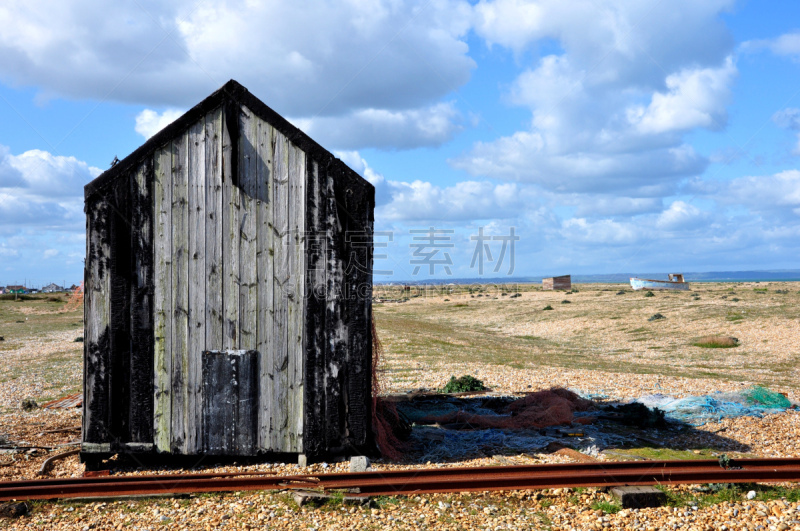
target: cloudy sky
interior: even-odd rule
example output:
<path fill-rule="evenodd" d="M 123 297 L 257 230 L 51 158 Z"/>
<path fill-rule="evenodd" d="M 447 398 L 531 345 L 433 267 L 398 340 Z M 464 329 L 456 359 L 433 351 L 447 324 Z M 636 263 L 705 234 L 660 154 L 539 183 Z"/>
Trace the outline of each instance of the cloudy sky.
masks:
<path fill-rule="evenodd" d="M 377 281 L 426 278 L 433 263 L 435 277 L 477 277 L 482 257 L 484 277 L 508 275 L 514 234 L 513 276 L 620 272 L 800 269 L 800 6 L 794 1 L 675 0 L 479 0 L 352 0 L 299 2 L 244 0 L 124 0 L 111 4 L 97 0 L 5 0 L 0 7 L 0 265 L 0 283 L 79 282 L 85 244 L 82 186 L 176 117 L 233 77 L 376 185 L 378 204 L 376 211 Z"/>

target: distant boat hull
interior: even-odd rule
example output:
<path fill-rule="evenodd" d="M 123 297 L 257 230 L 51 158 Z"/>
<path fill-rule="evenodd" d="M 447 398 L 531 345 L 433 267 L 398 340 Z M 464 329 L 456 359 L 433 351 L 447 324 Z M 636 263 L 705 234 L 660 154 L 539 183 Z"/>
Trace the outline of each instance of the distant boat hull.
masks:
<path fill-rule="evenodd" d="M 634 278 L 630 278 L 630 284 L 634 290 L 648 289 L 653 290 L 668 290 L 689 291 L 689 284 L 685 282 L 656 280 Z"/>

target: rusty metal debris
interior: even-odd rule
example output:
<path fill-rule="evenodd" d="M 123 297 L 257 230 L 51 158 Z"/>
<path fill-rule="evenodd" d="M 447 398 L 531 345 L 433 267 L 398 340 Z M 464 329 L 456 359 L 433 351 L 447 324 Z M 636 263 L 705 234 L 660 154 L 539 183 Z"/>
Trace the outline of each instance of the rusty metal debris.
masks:
<path fill-rule="evenodd" d="M 42 408 L 55 409 L 69 409 L 83 406 L 82 403 L 83 395 L 81 391 L 73 394 L 51 401 L 41 405 Z"/>
<path fill-rule="evenodd" d="M 257 472 L 239 473 L 162 475 L 158 476 L 115 476 L 13 481 L 0 484 L 0 501 L 13 500 L 108 497 L 115 496 L 180 494 L 206 492 L 261 490 L 346 490 L 362 496 L 387 495 L 574 487 L 675 484 L 757 482 L 800 482 L 800 459 L 742 459 L 736 461 L 737 469 L 721 469 L 717 460 L 675 461 L 635 461 L 533 465 L 501 467 L 414 469 L 367 472 L 276 476 Z"/>

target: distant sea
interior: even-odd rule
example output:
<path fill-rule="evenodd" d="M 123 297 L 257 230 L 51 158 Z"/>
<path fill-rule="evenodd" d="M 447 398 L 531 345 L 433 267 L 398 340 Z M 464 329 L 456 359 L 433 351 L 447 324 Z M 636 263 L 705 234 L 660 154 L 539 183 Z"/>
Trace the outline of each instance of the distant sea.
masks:
<path fill-rule="evenodd" d="M 800 281 L 800 270 L 770 270 L 766 271 L 725 271 L 703 272 L 684 272 L 684 279 L 688 282 L 758 282 L 781 281 Z M 526 283 L 539 283 L 544 278 L 569 274 L 566 272 L 559 272 L 552 275 L 521 277 L 494 277 L 429 279 L 388 281 L 376 281 L 375 284 L 394 284 L 415 285 L 426 284 L 430 285 L 453 284 L 503 284 Z M 573 283 L 628 283 L 631 277 L 661 280 L 668 280 L 668 273 L 635 273 L 595 274 L 574 274 L 570 276 Z"/>

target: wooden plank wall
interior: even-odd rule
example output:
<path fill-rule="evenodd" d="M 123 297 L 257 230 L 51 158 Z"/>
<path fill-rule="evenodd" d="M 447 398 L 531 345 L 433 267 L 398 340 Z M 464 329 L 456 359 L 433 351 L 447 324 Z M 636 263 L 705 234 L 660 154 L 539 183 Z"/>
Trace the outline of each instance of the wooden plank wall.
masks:
<path fill-rule="evenodd" d="M 110 203 L 109 198 L 102 196 L 87 197 L 87 236 L 86 264 L 84 286 L 85 337 L 84 342 L 84 404 L 82 440 L 87 443 L 109 443 L 109 430 L 110 400 L 109 391 L 110 359 L 110 276 L 108 265 L 111 250 L 109 240 L 109 225 Z"/>
<path fill-rule="evenodd" d="M 235 121 L 225 117 L 228 107 L 212 112 L 155 154 L 155 396 L 155 437 L 158 450 L 186 454 L 202 452 L 202 352 L 229 350 L 258 351 L 260 397 L 256 438 L 261 451 L 303 452 L 303 392 L 305 255 L 304 251 L 306 158 L 287 138 L 247 109 L 241 107 Z M 230 131 L 231 124 L 238 124 L 238 131 Z"/>
<path fill-rule="evenodd" d="M 323 165 L 316 163 L 309 164 L 307 174 L 308 211 L 306 217 L 309 241 L 306 247 L 307 279 L 305 390 L 305 449 L 308 454 L 353 453 L 367 452 L 371 444 L 371 382 L 371 283 L 374 189 L 357 178 L 338 161 Z"/>
<path fill-rule="evenodd" d="M 145 162 L 107 187 L 87 198 L 87 259 L 85 278 L 85 374 L 84 443 L 93 443 L 106 451 L 133 447 L 148 449 L 152 439 L 153 400 L 152 379 L 153 356 L 152 351 L 153 323 L 151 310 L 152 290 L 152 210 L 150 184 L 153 172 L 153 164 Z"/>
<path fill-rule="evenodd" d="M 371 440 L 371 306 L 370 301 L 374 189 L 317 147 L 297 144 L 248 109 L 228 102 L 191 125 L 127 175 L 87 198 L 87 237 L 84 441 L 100 452 L 114 445 L 146 450 L 151 442 L 158 451 L 197 455 L 204 450 L 203 416 L 209 404 L 204 398 L 203 351 L 243 350 L 256 357 L 258 406 L 254 409 L 253 431 L 226 453 L 237 454 L 247 436 L 260 451 L 320 453 L 364 452 Z"/>

